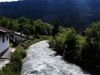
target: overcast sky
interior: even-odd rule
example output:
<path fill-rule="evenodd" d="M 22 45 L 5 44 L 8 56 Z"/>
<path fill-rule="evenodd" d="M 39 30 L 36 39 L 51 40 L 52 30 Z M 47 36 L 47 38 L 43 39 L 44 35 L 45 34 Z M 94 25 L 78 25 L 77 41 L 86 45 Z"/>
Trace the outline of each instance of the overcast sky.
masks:
<path fill-rule="evenodd" d="M 17 0 L 0 0 L 0 2 L 8 2 L 15 1 L 19 1 Z"/>

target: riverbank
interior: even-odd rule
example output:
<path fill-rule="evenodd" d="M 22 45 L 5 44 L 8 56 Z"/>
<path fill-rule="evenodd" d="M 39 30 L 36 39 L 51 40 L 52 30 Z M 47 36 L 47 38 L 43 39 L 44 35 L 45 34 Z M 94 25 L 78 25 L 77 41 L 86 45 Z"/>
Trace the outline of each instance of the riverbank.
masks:
<path fill-rule="evenodd" d="M 27 52 L 27 55 L 25 59 L 24 60 L 23 66 L 22 69 L 21 75 L 90 75 L 85 73 L 81 70 L 81 68 L 73 64 L 71 64 L 67 62 L 64 61 L 61 56 L 55 56 L 55 54 L 56 52 L 50 49 L 49 46 L 48 41 L 44 40 L 45 41 L 41 41 L 35 44 L 31 45 Z"/>

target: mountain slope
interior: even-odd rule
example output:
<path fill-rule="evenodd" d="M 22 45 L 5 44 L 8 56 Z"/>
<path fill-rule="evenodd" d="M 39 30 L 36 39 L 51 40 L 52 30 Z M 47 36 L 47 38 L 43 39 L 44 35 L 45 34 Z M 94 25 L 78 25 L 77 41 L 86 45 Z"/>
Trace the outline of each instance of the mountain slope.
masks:
<path fill-rule="evenodd" d="M 23 16 L 32 18 L 37 19 L 42 19 L 42 20 L 51 22 L 53 19 L 58 18 L 59 18 L 59 19 L 63 24 L 68 25 L 72 25 L 76 27 L 81 27 L 82 25 L 86 25 L 92 22 L 92 21 L 96 21 L 100 20 L 100 1 L 98 0 L 62 0 L 64 1 L 60 0 L 22 0 L 24 1 L 12 2 L 0 3 L 0 16 L 5 16 L 12 17 L 16 18 L 14 17 L 21 17 Z"/>

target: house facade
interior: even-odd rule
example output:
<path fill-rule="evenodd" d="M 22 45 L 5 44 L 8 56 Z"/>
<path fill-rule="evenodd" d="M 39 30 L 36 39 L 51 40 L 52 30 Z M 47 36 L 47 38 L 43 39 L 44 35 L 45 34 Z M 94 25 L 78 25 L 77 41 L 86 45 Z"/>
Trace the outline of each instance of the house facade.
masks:
<path fill-rule="evenodd" d="M 3 27 L 0 27 L 0 58 L 9 48 L 9 41 L 12 41 L 15 45 L 17 43 L 18 44 L 26 40 L 26 36 L 21 34 L 19 34 L 16 32 L 14 32 L 10 30 Z"/>
<path fill-rule="evenodd" d="M 1 27 L 0 28 L 0 56 L 2 56 L 9 48 L 9 39 L 7 35 L 7 34 L 13 32 L 5 28 Z"/>
<path fill-rule="evenodd" d="M 4 54 L 2 53 L 6 51 L 9 49 L 9 39 L 6 35 L 5 33 L 1 33 L 0 31 L 0 54 Z"/>

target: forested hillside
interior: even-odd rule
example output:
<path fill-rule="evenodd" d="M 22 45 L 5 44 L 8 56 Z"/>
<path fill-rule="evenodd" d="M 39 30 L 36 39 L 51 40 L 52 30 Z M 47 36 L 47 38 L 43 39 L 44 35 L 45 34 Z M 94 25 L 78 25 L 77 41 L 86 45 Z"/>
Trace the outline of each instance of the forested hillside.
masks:
<path fill-rule="evenodd" d="M 63 24 L 67 26 L 73 26 L 81 30 L 82 29 L 85 27 L 86 28 L 88 24 L 89 24 L 93 21 L 97 21 L 100 20 L 100 1 L 98 0 L 70 0 L 42 0 L 21 0 L 17 2 L 14 2 L 0 3 L 0 16 L 4 16 L 16 18 L 24 16 L 27 17 L 37 19 L 42 19 L 44 21 L 48 21 L 52 23 L 53 19 L 58 18 L 61 23 L 62 24 Z"/>

